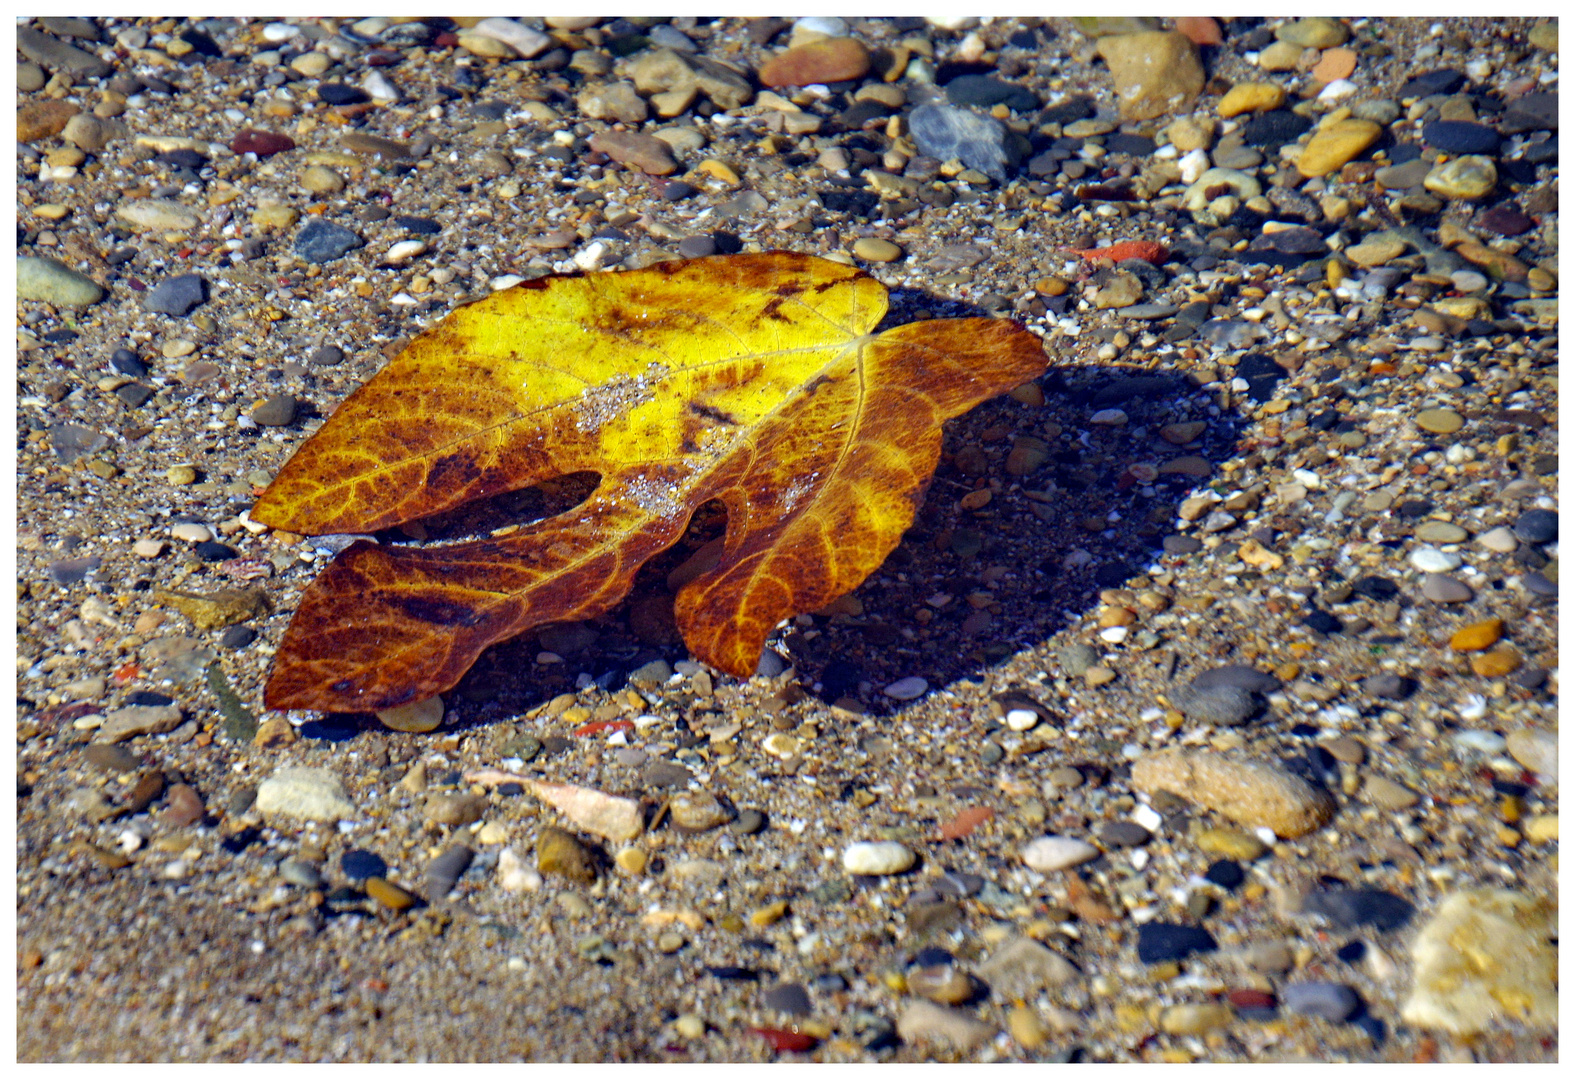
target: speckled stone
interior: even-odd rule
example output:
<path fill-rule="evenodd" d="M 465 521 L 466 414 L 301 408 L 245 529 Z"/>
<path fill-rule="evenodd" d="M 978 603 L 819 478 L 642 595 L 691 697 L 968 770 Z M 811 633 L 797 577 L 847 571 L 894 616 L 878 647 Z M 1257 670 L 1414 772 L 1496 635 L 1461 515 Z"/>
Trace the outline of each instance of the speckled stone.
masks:
<path fill-rule="evenodd" d="M 1268 827 L 1281 837 L 1294 838 L 1320 828 L 1332 818 L 1337 806 L 1328 792 L 1312 787 L 1306 780 L 1270 764 L 1251 762 L 1217 752 L 1170 750 L 1142 758 L 1132 766 L 1132 782 L 1142 792 L 1170 791 L 1249 827 Z"/>

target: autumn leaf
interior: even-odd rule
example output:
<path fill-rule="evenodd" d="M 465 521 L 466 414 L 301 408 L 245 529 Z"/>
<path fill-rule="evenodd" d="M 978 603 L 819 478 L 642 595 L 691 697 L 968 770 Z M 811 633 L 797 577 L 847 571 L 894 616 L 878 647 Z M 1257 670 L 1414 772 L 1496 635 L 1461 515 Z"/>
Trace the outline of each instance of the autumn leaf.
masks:
<path fill-rule="evenodd" d="M 768 634 L 783 618 L 816 609 L 858 586 L 888 555 L 911 523 L 938 461 L 942 422 L 1041 373 L 1045 362 L 1039 341 L 1015 322 L 985 318 L 923 321 L 871 334 L 886 312 L 886 288 L 861 271 L 816 257 L 780 252 L 664 263 L 632 272 L 538 278 L 454 311 L 348 398 L 283 468 L 250 512 L 255 521 L 302 534 L 373 532 L 566 474 L 595 471 L 600 482 L 584 504 L 505 536 L 435 547 L 351 544 L 305 592 L 277 654 L 265 695 L 269 707 L 369 712 L 428 697 L 454 686 L 486 647 L 547 623 L 592 618 L 620 603 L 642 564 L 680 539 L 698 506 L 719 499 L 728 515 L 721 559 L 677 592 L 675 620 L 693 656 L 740 678 L 752 675 Z"/>

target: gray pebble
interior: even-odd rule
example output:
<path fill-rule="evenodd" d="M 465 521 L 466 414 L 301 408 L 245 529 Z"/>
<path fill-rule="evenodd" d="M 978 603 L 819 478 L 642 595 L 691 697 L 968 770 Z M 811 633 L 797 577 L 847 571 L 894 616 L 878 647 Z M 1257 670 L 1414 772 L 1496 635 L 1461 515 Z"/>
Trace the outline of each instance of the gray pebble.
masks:
<path fill-rule="evenodd" d="M 108 437 L 83 425 L 69 424 L 55 424 L 47 428 L 50 446 L 63 464 L 69 464 L 81 457 L 95 453 L 109 445 Z"/>
<path fill-rule="evenodd" d="M 1195 689 L 1202 690 L 1230 686 L 1265 695 L 1277 692 L 1281 687 L 1280 680 L 1272 674 L 1260 671 L 1247 665 L 1233 664 L 1207 670 L 1196 676 L 1191 684 Z"/>
<path fill-rule="evenodd" d="M 323 345 L 312 352 L 308 358 L 308 363 L 314 366 L 334 366 L 344 361 L 345 353 L 341 348 L 335 345 Z"/>
<path fill-rule="evenodd" d="M 685 237 L 678 243 L 678 253 L 685 258 L 697 258 L 709 256 L 715 254 L 716 248 L 714 239 L 708 234 Z"/>
<path fill-rule="evenodd" d="M 1437 573 L 1428 573 L 1423 576 L 1421 591 L 1426 599 L 1440 604 L 1469 602 L 1475 595 L 1468 585 L 1449 575 Z"/>
<path fill-rule="evenodd" d="M 1287 984 L 1281 991 L 1281 1002 L 1288 1011 L 1305 1015 L 1321 1017 L 1332 1022 L 1342 1022 L 1352 1015 L 1360 1005 L 1359 997 L 1349 986 L 1322 980 Z"/>
<path fill-rule="evenodd" d="M 786 661 L 777 653 L 769 648 L 762 651 L 755 675 L 767 678 L 772 678 L 782 674 L 786 669 Z"/>
<path fill-rule="evenodd" d="M 1069 676 L 1080 677 L 1091 667 L 1100 662 L 1100 655 L 1096 649 L 1085 643 L 1074 643 L 1064 647 L 1057 653 L 1062 667 Z"/>
<path fill-rule="evenodd" d="M 198 274 L 186 274 L 166 279 L 144 296 L 142 302 L 145 311 L 183 317 L 206 300 L 206 283 Z"/>
<path fill-rule="evenodd" d="M 1557 583 L 1549 579 L 1542 572 L 1532 572 L 1520 576 L 1518 582 L 1534 595 L 1555 598 L 1559 595 Z"/>
<path fill-rule="evenodd" d="M 310 263 L 325 263 L 341 257 L 353 249 L 363 246 L 364 242 L 356 233 L 339 225 L 314 217 L 302 227 L 295 238 L 294 249 L 297 256 Z"/>
<path fill-rule="evenodd" d="M 794 1016 L 805 1016 L 811 1013 L 812 1007 L 807 990 L 803 985 L 796 983 L 781 983 L 767 988 L 762 994 L 762 1003 L 768 1008 Z"/>
<path fill-rule="evenodd" d="M 761 831 L 765 826 L 766 821 L 765 816 L 761 811 L 754 809 L 742 809 L 730 827 L 732 831 L 741 835 L 752 835 Z"/>
<path fill-rule="evenodd" d="M 1153 837 L 1149 830 L 1135 822 L 1127 821 L 1109 821 L 1100 824 L 1095 830 L 1097 838 L 1110 847 L 1137 847 L 1146 843 Z"/>
<path fill-rule="evenodd" d="M 1216 686 L 1199 690 L 1194 686 L 1181 687 L 1171 695 L 1174 706 L 1188 719 L 1221 727 L 1240 726 L 1261 710 L 1261 701 L 1256 695 L 1238 686 Z"/>
<path fill-rule="evenodd" d="M 1385 672 L 1362 679 L 1361 687 L 1364 692 L 1374 697 L 1392 700 L 1401 700 L 1413 693 L 1417 684 L 1412 680 L 1390 672 Z"/>
<path fill-rule="evenodd" d="M 250 412 L 249 416 L 258 425 L 268 427 L 286 427 L 294 421 L 297 411 L 297 401 L 293 396 L 286 394 L 278 394 L 269 397 Z"/>
<path fill-rule="evenodd" d="M 675 762 L 657 760 L 649 763 L 642 772 L 642 779 L 644 786 L 650 789 L 660 789 L 674 787 L 682 787 L 688 784 L 692 777 L 691 771 L 682 765 Z"/>
<path fill-rule="evenodd" d="M 457 844 L 447 849 L 428 864 L 425 875 L 426 895 L 428 902 L 435 903 L 447 895 L 459 878 L 469 866 L 474 856 L 473 850 L 463 844 Z"/>
<path fill-rule="evenodd" d="M 89 573 L 99 568 L 102 564 L 102 559 L 96 555 L 79 558 L 59 560 L 48 565 L 48 573 L 52 581 L 60 585 L 70 585 L 84 580 Z"/>
<path fill-rule="evenodd" d="M 933 104 L 918 107 L 909 115 L 909 129 L 920 152 L 943 161 L 955 159 L 1003 183 L 1015 162 L 1009 132 L 1000 122 L 965 108 Z"/>
<path fill-rule="evenodd" d="M 280 862 L 278 868 L 281 877 L 289 883 L 310 889 L 319 888 L 326 884 L 326 879 L 316 868 L 306 861 L 293 857 L 287 857 Z"/>

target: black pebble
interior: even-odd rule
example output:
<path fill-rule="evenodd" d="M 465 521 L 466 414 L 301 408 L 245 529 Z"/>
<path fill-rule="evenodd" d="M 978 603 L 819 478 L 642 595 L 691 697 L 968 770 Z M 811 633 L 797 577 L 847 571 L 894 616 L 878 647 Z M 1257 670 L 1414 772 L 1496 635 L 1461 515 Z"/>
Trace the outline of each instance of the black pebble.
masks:
<path fill-rule="evenodd" d="M 1365 956 L 1367 949 L 1366 943 L 1358 939 L 1353 939 L 1340 947 L 1337 951 L 1337 957 L 1344 962 L 1353 964 L 1358 962 Z"/>
<path fill-rule="evenodd" d="M 151 706 L 158 707 L 172 705 L 175 699 L 167 695 L 147 690 L 138 690 L 128 694 L 122 703 L 127 706 Z"/>
<path fill-rule="evenodd" d="M 512 797 L 521 795 L 524 791 L 523 785 L 517 782 L 510 781 L 499 785 L 495 791 L 499 796 Z"/>
<path fill-rule="evenodd" d="M 698 193 L 699 189 L 682 181 L 669 181 L 661 186 L 658 191 L 659 197 L 666 201 L 675 202 L 688 198 Z"/>
<path fill-rule="evenodd" d="M 423 235 L 434 235 L 442 231 L 441 224 L 431 219 L 412 215 L 396 215 L 394 219 L 395 224 L 414 234 Z"/>
<path fill-rule="evenodd" d="M 1137 946 L 1138 957 L 1145 965 L 1183 959 L 1193 953 L 1217 951 L 1218 946 L 1211 934 L 1201 927 L 1155 922 L 1140 925 Z"/>
<path fill-rule="evenodd" d="M 759 982 L 760 974 L 757 970 L 736 966 L 726 965 L 722 966 L 706 966 L 705 971 L 712 976 L 723 981 L 742 981 Z"/>
<path fill-rule="evenodd" d="M 374 853 L 360 849 L 352 849 L 342 854 L 340 866 L 345 876 L 353 881 L 363 880 L 370 877 L 387 877 L 388 867 L 385 860 Z"/>
<path fill-rule="evenodd" d="M 118 388 L 114 391 L 115 395 L 127 408 L 136 408 L 142 405 L 156 393 L 151 387 L 138 383 L 129 383 Z"/>
<path fill-rule="evenodd" d="M 201 542 L 195 545 L 194 551 L 200 559 L 206 562 L 217 562 L 237 557 L 237 551 L 225 544 L 211 540 Z"/>
<path fill-rule="evenodd" d="M 345 105 L 365 103 L 371 99 L 363 90 L 340 83 L 327 83 L 319 86 L 317 92 L 319 99 L 330 105 Z"/>
<path fill-rule="evenodd" d="M 1204 875 L 1205 879 L 1227 890 L 1232 890 L 1240 886 L 1245 879 L 1245 871 L 1238 863 L 1230 859 L 1222 859 L 1215 862 L 1208 867 Z"/>
<path fill-rule="evenodd" d="M 914 966 L 925 967 L 951 964 L 955 961 L 953 955 L 948 950 L 933 946 L 920 949 L 913 959 Z"/>
<path fill-rule="evenodd" d="M 243 625 L 234 625 L 225 629 L 220 638 L 221 647 L 229 649 L 238 649 L 243 648 L 252 643 L 258 635 L 254 628 Z"/>
<path fill-rule="evenodd" d="M 110 359 L 110 365 L 112 369 L 121 374 L 135 378 L 146 376 L 149 372 L 148 368 L 134 353 L 129 350 L 123 348 L 115 350 Z"/>
<path fill-rule="evenodd" d="M 1543 509 L 1532 509 L 1522 514 L 1512 528 L 1517 538 L 1529 544 L 1547 544 L 1558 537 L 1558 517 L 1555 512 Z"/>
<path fill-rule="evenodd" d="M 812 1013 L 812 1007 L 808 992 L 803 985 L 796 983 L 784 983 L 772 986 L 762 993 L 762 1003 L 768 1008 L 794 1016 L 804 1016 Z"/>
<path fill-rule="evenodd" d="M 199 170 L 206 165 L 208 161 L 207 157 L 194 149 L 186 148 L 180 148 L 161 153 L 156 156 L 155 161 L 178 168 L 193 170 Z"/>
<path fill-rule="evenodd" d="M 1399 98 L 1426 97 L 1438 94 L 1451 94 L 1466 82 L 1466 76 L 1462 72 L 1450 69 L 1441 69 L 1415 76 L 1403 85 L 1395 96 Z"/>
<path fill-rule="evenodd" d="M 1425 125 L 1422 131 L 1423 140 L 1433 148 L 1452 154 L 1495 154 L 1499 148 L 1500 136 L 1495 130 L 1483 124 L 1465 121 L 1447 121 L 1441 120 Z"/>
<path fill-rule="evenodd" d="M 1333 615 L 1315 608 L 1311 610 L 1303 617 L 1302 624 L 1319 633 L 1327 635 L 1337 634 L 1344 628 L 1340 619 Z"/>
<path fill-rule="evenodd" d="M 1399 594 L 1399 586 L 1385 577 L 1370 575 L 1360 578 L 1352 583 L 1353 590 L 1360 595 L 1373 600 L 1382 602 L 1390 599 Z"/>

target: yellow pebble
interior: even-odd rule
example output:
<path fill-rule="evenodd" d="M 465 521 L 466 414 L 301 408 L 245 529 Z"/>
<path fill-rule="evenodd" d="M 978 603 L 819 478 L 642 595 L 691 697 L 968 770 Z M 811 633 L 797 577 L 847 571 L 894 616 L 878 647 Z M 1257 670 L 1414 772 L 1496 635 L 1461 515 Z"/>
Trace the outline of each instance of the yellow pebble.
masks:
<path fill-rule="evenodd" d="M 625 871 L 632 874 L 640 874 L 645 870 L 648 860 L 647 853 L 640 848 L 631 846 L 621 849 L 614 858 L 618 866 Z"/>
<path fill-rule="evenodd" d="M 752 925 L 758 927 L 764 927 L 774 924 L 784 917 L 788 906 L 786 901 L 779 900 L 756 910 L 750 914 L 749 920 Z"/>
<path fill-rule="evenodd" d="M 1469 663 L 1474 673 L 1485 678 L 1496 678 L 1504 676 L 1519 668 L 1522 662 L 1521 656 L 1513 646 L 1505 644 L 1486 652 L 1471 657 Z"/>
<path fill-rule="evenodd" d="M 1221 118 L 1229 118 L 1245 112 L 1258 112 L 1276 109 L 1285 101 L 1286 93 L 1282 87 L 1272 83 L 1257 82 L 1236 84 L 1222 98 L 1216 111 Z"/>
<path fill-rule="evenodd" d="M 386 907 L 396 911 L 402 911 L 414 905 L 420 899 L 406 890 L 380 877 L 371 877 L 366 880 L 364 887 L 366 894 Z"/>
<path fill-rule="evenodd" d="M 1501 619 L 1495 617 L 1463 627 L 1452 635 L 1449 644 L 1455 652 L 1475 652 L 1487 649 L 1498 642 L 1502 636 L 1503 624 Z"/>
<path fill-rule="evenodd" d="M 724 163 L 716 159 L 706 159 L 699 164 L 698 170 L 729 185 L 736 185 L 740 183 L 740 179 L 737 173 Z"/>

